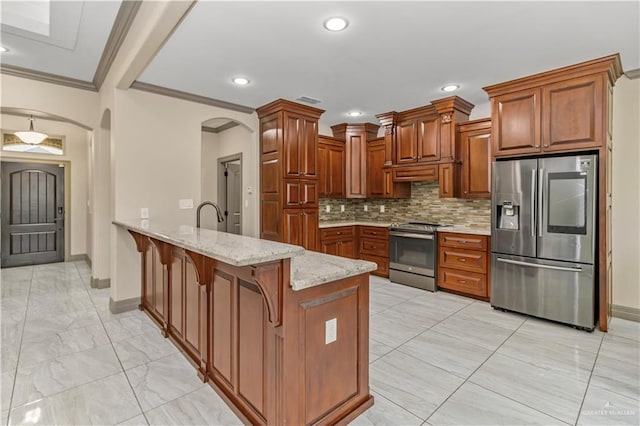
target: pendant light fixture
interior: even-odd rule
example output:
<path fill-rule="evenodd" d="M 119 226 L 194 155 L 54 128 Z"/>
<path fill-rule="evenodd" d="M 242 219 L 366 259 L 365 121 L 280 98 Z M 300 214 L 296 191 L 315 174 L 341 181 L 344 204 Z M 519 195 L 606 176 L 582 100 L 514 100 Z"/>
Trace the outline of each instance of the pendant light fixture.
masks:
<path fill-rule="evenodd" d="M 29 119 L 30 123 L 29 127 L 29 131 L 25 131 L 15 132 L 14 134 L 24 142 L 28 144 L 35 145 L 39 144 L 46 139 L 48 135 L 34 131 L 34 123 L 33 125 L 34 119 L 32 114 Z"/>

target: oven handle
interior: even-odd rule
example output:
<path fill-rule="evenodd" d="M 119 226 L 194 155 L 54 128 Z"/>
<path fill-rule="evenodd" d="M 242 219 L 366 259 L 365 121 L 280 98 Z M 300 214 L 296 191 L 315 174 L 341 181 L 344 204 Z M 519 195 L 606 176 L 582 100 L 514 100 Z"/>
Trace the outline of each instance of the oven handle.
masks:
<path fill-rule="evenodd" d="M 400 232 L 396 232 L 392 231 L 388 233 L 390 236 L 394 236 L 412 238 L 422 239 L 429 240 L 433 240 L 434 236 L 433 235 L 423 234 L 410 233 Z"/>

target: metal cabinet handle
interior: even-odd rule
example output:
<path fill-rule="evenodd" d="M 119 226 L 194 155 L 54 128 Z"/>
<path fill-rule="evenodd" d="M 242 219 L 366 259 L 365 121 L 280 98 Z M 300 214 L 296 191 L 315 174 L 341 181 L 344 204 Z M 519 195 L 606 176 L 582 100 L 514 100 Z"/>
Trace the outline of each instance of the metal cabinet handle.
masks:
<path fill-rule="evenodd" d="M 466 284 L 466 280 L 459 280 L 457 281 L 461 284 Z"/>
<path fill-rule="evenodd" d="M 462 262 L 466 262 L 466 258 L 458 258 L 458 261 Z"/>
<path fill-rule="evenodd" d="M 462 244 L 466 244 L 466 240 L 459 240 L 459 243 Z"/>
<path fill-rule="evenodd" d="M 337 232 L 337 235 L 341 235 L 341 232 Z"/>

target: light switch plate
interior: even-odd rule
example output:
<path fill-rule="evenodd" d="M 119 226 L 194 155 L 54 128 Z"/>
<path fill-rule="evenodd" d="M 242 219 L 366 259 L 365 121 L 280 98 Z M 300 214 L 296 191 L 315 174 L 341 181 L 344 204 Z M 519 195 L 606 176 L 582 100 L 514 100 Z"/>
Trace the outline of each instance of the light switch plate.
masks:
<path fill-rule="evenodd" d="M 331 209 L 330 205 L 326 205 L 325 210 L 328 214 L 331 210 Z"/>
<path fill-rule="evenodd" d="M 179 202 L 179 208 L 182 209 L 192 209 L 193 207 L 193 199 L 180 199 Z"/>
<path fill-rule="evenodd" d="M 345 207 L 344 205 L 340 205 L 340 210 L 341 212 L 345 212 Z"/>
<path fill-rule="evenodd" d="M 385 211 L 385 206 L 383 205 L 382 204 L 379 208 L 380 213 L 384 213 Z"/>
<path fill-rule="evenodd" d="M 140 211 L 140 218 L 143 219 L 148 219 L 149 217 L 149 212 L 148 208 L 141 208 Z"/>
<path fill-rule="evenodd" d="M 364 205 L 364 211 L 367 212 L 369 211 L 369 207 L 368 205 Z"/>
<path fill-rule="evenodd" d="M 337 340 L 337 318 L 332 318 L 334 319 L 327 320 L 325 323 L 325 344 L 329 344 Z"/>

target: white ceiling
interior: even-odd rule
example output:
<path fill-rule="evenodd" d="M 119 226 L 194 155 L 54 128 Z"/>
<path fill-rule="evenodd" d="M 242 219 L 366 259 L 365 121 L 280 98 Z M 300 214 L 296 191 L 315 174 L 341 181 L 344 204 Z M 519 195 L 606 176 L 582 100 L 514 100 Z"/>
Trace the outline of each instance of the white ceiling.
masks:
<path fill-rule="evenodd" d="M 294 100 L 303 95 L 323 101 L 315 106 L 327 110 L 320 120 L 325 123 L 377 121 L 374 114 L 395 110 L 399 111 L 427 104 L 432 100 L 448 96 L 439 89 L 448 82 L 460 84 L 461 88 L 456 94 L 478 105 L 488 99 L 481 87 L 620 52 L 624 70 L 640 69 L 640 2 L 419 2 L 301 2 L 243 2 L 198 1 L 137 81 L 255 108 L 278 98 Z M 2 63 L 88 81 L 93 79 L 121 1 L 51 1 L 50 36 L 3 25 L 0 42 L 12 50 L 0 56 Z M 336 15 L 347 17 L 351 25 L 342 33 L 330 33 L 322 28 L 324 19 Z M 251 85 L 239 88 L 231 83 L 231 78 L 239 75 L 249 78 Z M 344 114 L 353 109 L 366 113 L 363 117 L 351 118 Z M 2 1 L 1 19 L 9 2 Z"/>
<path fill-rule="evenodd" d="M 0 16 L 1 27 L 0 44 L 11 51 L 0 55 L 1 63 L 86 81 L 92 81 L 121 3 L 121 0 L 95 1 L 49 1 L 48 15 L 41 12 L 43 1 L 2 1 Z"/>

